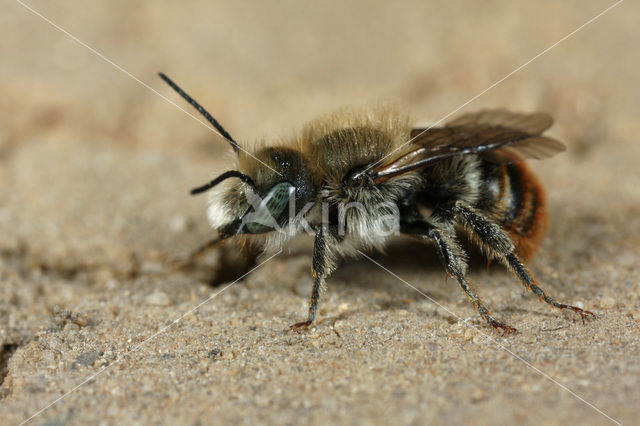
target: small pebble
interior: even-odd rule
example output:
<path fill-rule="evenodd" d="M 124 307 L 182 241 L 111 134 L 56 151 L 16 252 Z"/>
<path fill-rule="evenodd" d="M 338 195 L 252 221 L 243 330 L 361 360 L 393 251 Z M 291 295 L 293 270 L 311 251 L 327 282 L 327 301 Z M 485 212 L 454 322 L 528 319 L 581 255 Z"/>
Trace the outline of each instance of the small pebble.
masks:
<path fill-rule="evenodd" d="M 464 339 L 468 341 L 472 339 L 474 334 L 472 329 L 471 328 L 467 328 L 464 333 Z"/>
<path fill-rule="evenodd" d="M 71 368 L 75 368 L 79 365 L 86 366 L 91 365 L 99 358 L 100 354 L 94 350 L 89 351 L 85 352 L 78 356 L 74 361 Z"/>
<path fill-rule="evenodd" d="M 141 272 L 144 274 L 150 274 L 159 273 L 163 270 L 163 266 L 160 262 L 150 261 L 144 261 L 141 266 Z"/>
<path fill-rule="evenodd" d="M 167 294 L 161 291 L 156 291 L 145 297 L 145 301 L 149 304 L 157 306 L 167 306 L 171 304 L 171 300 Z"/>
<path fill-rule="evenodd" d="M 615 305 L 615 299 L 611 297 L 603 297 L 600 302 L 600 306 L 605 309 L 609 309 L 614 307 Z"/>
<path fill-rule="evenodd" d="M 439 344 L 435 342 L 428 342 L 426 345 L 427 350 L 430 352 L 438 352 L 440 348 Z"/>
<path fill-rule="evenodd" d="M 472 398 L 471 398 L 473 402 L 478 402 L 484 399 L 485 398 L 485 394 L 483 390 L 479 388 L 476 388 L 472 393 Z"/>

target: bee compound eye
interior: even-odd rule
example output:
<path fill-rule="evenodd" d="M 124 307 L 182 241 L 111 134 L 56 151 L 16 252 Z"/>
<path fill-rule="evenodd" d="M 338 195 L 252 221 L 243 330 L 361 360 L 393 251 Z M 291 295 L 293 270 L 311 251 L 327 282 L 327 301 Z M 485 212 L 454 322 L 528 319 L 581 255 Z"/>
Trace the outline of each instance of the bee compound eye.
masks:
<path fill-rule="evenodd" d="M 257 200 L 249 209 L 243 218 L 243 222 L 250 234 L 255 234 L 269 232 L 277 229 L 282 222 L 282 216 L 286 209 L 292 196 L 294 196 L 295 190 L 295 186 L 288 182 L 281 182 L 272 187 L 263 198 Z"/>

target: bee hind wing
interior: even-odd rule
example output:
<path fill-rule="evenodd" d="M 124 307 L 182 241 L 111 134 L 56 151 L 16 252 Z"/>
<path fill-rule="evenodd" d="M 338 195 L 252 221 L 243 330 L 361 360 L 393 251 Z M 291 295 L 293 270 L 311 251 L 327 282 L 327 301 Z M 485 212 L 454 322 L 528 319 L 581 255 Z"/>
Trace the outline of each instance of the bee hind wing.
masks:
<path fill-rule="evenodd" d="M 566 150 L 566 146 L 561 142 L 553 138 L 542 136 L 539 136 L 519 141 L 495 150 L 493 151 L 498 154 L 503 153 L 510 157 L 512 156 L 519 160 L 532 159 L 540 160 L 552 157 L 553 156 L 558 153 Z"/>
<path fill-rule="evenodd" d="M 462 126 L 467 125 L 477 125 L 500 126 L 525 132 L 531 134 L 539 134 L 553 125 L 553 119 L 549 114 L 540 112 L 532 113 L 521 113 L 513 112 L 503 109 L 487 109 L 479 111 L 465 114 L 453 120 L 446 123 L 446 127 Z"/>

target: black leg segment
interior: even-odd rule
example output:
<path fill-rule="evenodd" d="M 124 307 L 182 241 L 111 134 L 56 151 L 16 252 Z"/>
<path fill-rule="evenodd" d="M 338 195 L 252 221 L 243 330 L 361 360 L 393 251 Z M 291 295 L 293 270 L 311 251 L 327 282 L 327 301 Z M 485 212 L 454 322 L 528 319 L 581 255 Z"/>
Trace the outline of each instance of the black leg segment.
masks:
<path fill-rule="evenodd" d="M 479 313 L 491 327 L 500 329 L 505 333 L 515 332 L 515 329 L 495 319 L 484 305 L 471 284 L 464 276 L 467 268 L 466 259 L 466 255 L 457 242 L 451 231 L 441 230 L 429 222 L 422 220 L 415 220 L 410 222 L 401 222 L 401 232 L 411 235 L 433 240 L 438 250 L 438 252 L 448 274 L 454 276 L 474 307 L 478 310 Z"/>
<path fill-rule="evenodd" d="M 515 254 L 511 253 L 505 257 L 509 267 L 518 277 L 526 288 L 538 296 L 540 300 L 545 302 L 559 309 L 567 309 L 571 310 L 579 315 L 583 321 L 588 318 L 594 318 L 595 316 L 592 312 L 570 305 L 557 302 L 556 300 L 547 294 L 538 286 L 536 281 Z"/>
<path fill-rule="evenodd" d="M 527 290 L 531 291 L 538 296 L 540 300 L 560 309 L 568 309 L 578 314 L 583 319 L 596 316 L 591 312 L 580 308 L 558 302 L 544 292 L 537 284 L 536 280 L 516 255 L 515 251 L 515 247 L 510 237 L 504 230 L 471 207 L 459 202 L 451 204 L 451 210 L 457 219 L 461 221 L 484 246 L 485 251 L 490 251 L 493 255 L 501 260 L 520 280 Z"/>
<path fill-rule="evenodd" d="M 307 320 L 294 324 L 289 328 L 296 330 L 309 327 L 315 320 L 320 294 L 324 287 L 327 274 L 327 265 L 326 238 L 325 236 L 326 230 L 325 226 L 320 225 L 316 232 L 314 245 L 312 270 L 314 281 L 310 296 L 308 316 Z"/>

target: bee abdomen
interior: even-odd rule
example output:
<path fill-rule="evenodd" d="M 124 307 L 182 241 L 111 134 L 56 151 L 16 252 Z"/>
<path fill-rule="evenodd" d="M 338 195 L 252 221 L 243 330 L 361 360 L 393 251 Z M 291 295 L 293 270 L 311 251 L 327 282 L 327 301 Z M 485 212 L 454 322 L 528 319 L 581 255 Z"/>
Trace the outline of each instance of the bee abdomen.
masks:
<path fill-rule="evenodd" d="M 545 194 L 538 180 L 526 167 L 522 162 L 513 162 L 505 165 L 504 170 L 505 189 L 502 194 L 503 216 L 501 221 L 503 226 L 513 237 L 519 255 L 526 258 L 532 255 L 538 247 L 547 226 L 547 217 L 545 205 Z"/>

